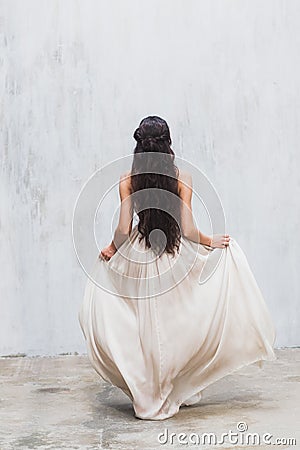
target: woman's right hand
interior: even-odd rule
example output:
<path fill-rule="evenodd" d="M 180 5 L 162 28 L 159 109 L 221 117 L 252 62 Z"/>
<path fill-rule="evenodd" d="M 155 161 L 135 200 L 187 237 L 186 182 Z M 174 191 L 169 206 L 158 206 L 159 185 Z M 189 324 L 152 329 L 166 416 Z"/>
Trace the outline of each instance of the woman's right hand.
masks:
<path fill-rule="evenodd" d="M 229 245 L 230 237 L 228 234 L 222 235 L 224 234 L 216 234 L 211 237 L 211 240 L 210 247 L 215 248 L 221 248 L 221 249 L 225 248 Z"/>
<path fill-rule="evenodd" d="M 117 252 L 117 248 L 115 246 L 113 242 L 111 244 L 103 249 L 102 250 L 99 256 L 99 258 L 105 261 L 109 261 L 112 256 Z"/>

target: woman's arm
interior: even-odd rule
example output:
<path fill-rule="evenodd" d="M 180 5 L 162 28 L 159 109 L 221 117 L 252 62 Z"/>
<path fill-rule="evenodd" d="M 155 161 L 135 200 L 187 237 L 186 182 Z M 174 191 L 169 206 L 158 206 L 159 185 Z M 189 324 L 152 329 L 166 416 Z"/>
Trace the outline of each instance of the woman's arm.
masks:
<path fill-rule="evenodd" d="M 197 228 L 194 223 L 192 209 L 192 196 L 193 190 L 192 183 L 192 179 L 191 175 L 185 172 L 180 174 L 178 187 L 179 189 L 179 194 L 182 201 L 181 204 L 181 229 L 183 236 L 192 241 L 215 248 L 222 248 L 226 247 L 229 243 L 230 238 L 229 235 L 218 235 L 208 236 L 204 234 L 199 230 Z"/>
<path fill-rule="evenodd" d="M 119 193 L 121 202 L 119 220 L 117 227 L 114 233 L 113 239 L 110 245 L 106 247 L 101 251 L 100 256 L 102 259 L 109 260 L 128 237 L 131 231 L 132 227 L 132 217 L 133 219 L 132 203 L 130 195 L 131 195 L 131 187 L 130 172 L 126 172 L 125 174 L 121 175 L 119 185 Z"/>
<path fill-rule="evenodd" d="M 117 248 L 127 239 L 132 229 L 132 225 L 133 213 L 132 208 L 131 189 L 131 185 L 130 172 L 127 172 L 120 177 L 119 188 L 119 192 L 121 204 L 120 209 L 119 222 L 114 234 L 113 242 Z"/>

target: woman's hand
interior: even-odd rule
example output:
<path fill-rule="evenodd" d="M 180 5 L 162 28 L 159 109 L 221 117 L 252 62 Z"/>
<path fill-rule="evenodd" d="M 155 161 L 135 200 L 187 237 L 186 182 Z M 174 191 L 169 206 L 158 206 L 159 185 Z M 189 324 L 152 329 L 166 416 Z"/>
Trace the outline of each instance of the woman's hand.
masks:
<path fill-rule="evenodd" d="M 117 248 L 115 246 L 113 242 L 110 245 L 102 249 L 101 254 L 100 252 L 99 258 L 106 261 L 109 261 L 112 256 L 117 252 Z"/>
<path fill-rule="evenodd" d="M 229 245 L 230 237 L 227 233 L 226 235 L 220 234 L 216 234 L 218 235 L 213 235 L 211 238 L 210 247 L 215 248 L 220 248 L 222 249 L 228 246 Z"/>

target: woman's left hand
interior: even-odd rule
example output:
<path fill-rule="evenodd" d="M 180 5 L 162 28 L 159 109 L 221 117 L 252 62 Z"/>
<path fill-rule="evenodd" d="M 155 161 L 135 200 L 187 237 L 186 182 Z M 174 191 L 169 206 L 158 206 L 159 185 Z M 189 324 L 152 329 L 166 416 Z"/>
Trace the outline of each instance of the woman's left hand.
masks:
<path fill-rule="evenodd" d="M 226 248 L 229 244 L 230 240 L 230 236 L 228 234 L 224 235 L 222 234 L 212 235 L 210 246 L 213 248 Z"/>
<path fill-rule="evenodd" d="M 101 254 L 100 252 L 99 258 L 106 261 L 109 261 L 112 256 L 117 252 L 117 250 L 115 246 L 112 241 L 112 243 L 110 245 L 102 249 Z"/>

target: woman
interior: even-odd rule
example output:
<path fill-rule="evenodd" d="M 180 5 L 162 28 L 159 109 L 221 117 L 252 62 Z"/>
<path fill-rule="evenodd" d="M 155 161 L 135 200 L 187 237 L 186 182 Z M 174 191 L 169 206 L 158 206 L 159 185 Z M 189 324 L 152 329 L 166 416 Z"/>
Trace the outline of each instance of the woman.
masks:
<path fill-rule="evenodd" d="M 197 229 L 194 223 L 192 209 L 192 180 L 190 174 L 182 172 L 175 166 L 169 128 L 164 120 L 156 116 L 149 116 L 142 120 L 134 135 L 137 142 L 131 171 L 121 176 L 119 186 L 121 203 L 119 221 L 111 243 L 102 250 L 97 264 L 95 278 L 100 273 L 111 286 L 111 292 L 102 290 L 89 280 L 87 284 L 83 303 L 79 312 L 79 320 L 84 335 L 91 364 L 103 379 L 120 388 L 131 399 L 136 417 L 141 419 L 162 420 L 170 417 L 177 413 L 181 405 L 190 405 L 198 402 L 205 387 L 247 364 L 276 359 L 274 352 L 275 330 L 266 305 L 243 253 L 236 241 L 226 234 L 207 236 Z M 198 279 L 209 256 L 217 247 L 224 250 L 216 269 L 205 283 L 199 284 Z M 136 226 L 132 225 L 134 211 L 140 220 Z"/>

